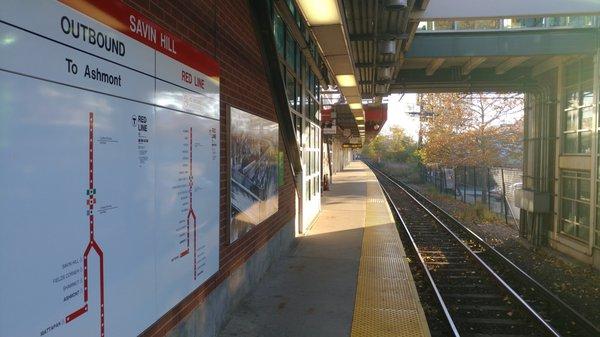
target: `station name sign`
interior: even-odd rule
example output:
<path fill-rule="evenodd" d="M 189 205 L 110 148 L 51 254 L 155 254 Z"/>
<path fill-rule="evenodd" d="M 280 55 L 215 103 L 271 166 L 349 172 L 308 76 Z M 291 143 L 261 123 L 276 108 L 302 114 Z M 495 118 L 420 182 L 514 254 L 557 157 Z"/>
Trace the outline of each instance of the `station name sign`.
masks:
<path fill-rule="evenodd" d="M 219 76 L 219 68 L 217 62 L 207 55 L 199 51 L 194 47 L 134 10 L 120 1 L 90 0 L 85 1 L 73 0 L 61 0 L 59 1 L 78 11 L 150 47 L 211 77 Z M 105 41 L 104 48 L 108 48 L 114 52 L 122 56 L 127 52 L 121 42 L 115 41 L 103 40 L 101 32 L 97 32 L 95 38 L 91 35 L 96 33 L 75 21 L 62 18 L 61 23 L 61 29 L 65 32 L 81 34 L 80 38 L 88 37 L 88 42 L 93 44 L 94 39 L 99 48 L 101 42 Z M 190 80 L 188 75 L 182 74 L 182 78 L 186 81 Z"/>
<path fill-rule="evenodd" d="M 345 148 L 358 149 L 362 148 L 362 144 L 358 143 L 344 143 L 343 145 L 342 143 L 342 148 Z"/>

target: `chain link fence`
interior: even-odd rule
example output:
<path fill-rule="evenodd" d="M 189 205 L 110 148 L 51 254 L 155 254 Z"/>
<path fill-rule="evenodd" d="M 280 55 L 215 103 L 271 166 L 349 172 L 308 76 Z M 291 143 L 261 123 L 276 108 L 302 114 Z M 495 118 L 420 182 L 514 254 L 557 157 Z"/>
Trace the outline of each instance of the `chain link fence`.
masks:
<path fill-rule="evenodd" d="M 515 192 L 522 188 L 522 170 L 513 168 L 505 168 L 495 167 L 491 168 L 471 167 L 464 167 L 435 169 L 429 168 L 425 168 L 423 173 L 425 181 L 435 186 L 439 192 L 453 195 L 458 200 L 471 204 L 481 203 L 487 205 L 490 211 L 502 216 L 507 224 L 517 227 L 520 213 L 519 208 L 515 206 Z"/>

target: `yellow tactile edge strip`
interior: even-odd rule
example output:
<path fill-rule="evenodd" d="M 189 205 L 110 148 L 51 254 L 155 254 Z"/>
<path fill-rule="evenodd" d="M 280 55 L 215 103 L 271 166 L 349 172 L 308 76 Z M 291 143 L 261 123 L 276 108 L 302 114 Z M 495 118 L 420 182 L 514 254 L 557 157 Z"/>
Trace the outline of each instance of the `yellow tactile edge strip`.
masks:
<path fill-rule="evenodd" d="M 366 336 L 391 336 L 430 337 L 430 332 L 427 323 L 399 236 L 395 224 L 391 211 L 385 201 L 384 194 L 371 171 L 367 183 L 366 216 L 359 270 L 351 336 L 355 337 Z"/>

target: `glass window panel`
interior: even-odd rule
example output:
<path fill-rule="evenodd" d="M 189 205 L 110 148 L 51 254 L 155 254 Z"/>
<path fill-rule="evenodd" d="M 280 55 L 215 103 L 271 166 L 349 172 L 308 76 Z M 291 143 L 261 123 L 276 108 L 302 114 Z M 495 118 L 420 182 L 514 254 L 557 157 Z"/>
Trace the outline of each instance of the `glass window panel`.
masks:
<path fill-rule="evenodd" d="M 564 221 L 561 221 L 561 231 L 565 233 L 570 235 L 574 235 L 574 226 L 572 222 L 566 221 L 562 220 Z"/>
<path fill-rule="evenodd" d="M 290 72 L 286 72 L 285 80 L 286 86 L 286 91 L 288 99 L 288 102 L 291 108 L 296 109 L 295 102 L 295 80 L 293 76 L 292 76 Z"/>
<path fill-rule="evenodd" d="M 295 97 L 296 110 L 299 112 L 303 111 L 302 110 L 302 105 L 301 107 L 302 99 L 302 93 L 300 84 L 296 80 L 296 99 Z"/>
<path fill-rule="evenodd" d="M 293 69 L 294 69 L 295 56 L 295 46 L 296 44 L 293 38 L 290 33 L 286 29 L 286 48 L 285 59 L 287 64 Z"/>
<path fill-rule="evenodd" d="M 577 153 L 577 143 L 578 137 L 577 133 L 567 133 L 565 134 L 564 135 L 564 153 Z"/>
<path fill-rule="evenodd" d="M 572 199 L 576 199 L 577 195 L 576 186 L 576 180 L 574 179 L 567 178 L 563 178 L 562 183 L 562 193 L 563 197 Z"/>
<path fill-rule="evenodd" d="M 592 121 L 594 114 L 594 108 L 592 107 L 588 107 L 581 109 L 581 129 L 591 129 L 593 124 L 592 125 Z"/>
<path fill-rule="evenodd" d="M 577 202 L 577 223 L 584 226 L 588 226 L 589 228 L 589 205 L 579 202 Z"/>
<path fill-rule="evenodd" d="M 571 109 L 569 110 L 565 110 L 565 126 L 564 130 L 567 131 L 573 131 L 578 129 L 578 110 L 576 109 Z"/>
<path fill-rule="evenodd" d="M 579 133 L 579 148 L 578 153 L 585 153 L 587 154 L 591 152 L 591 132 L 589 131 L 584 131 Z"/>
<path fill-rule="evenodd" d="M 580 226 L 576 226 L 575 228 L 576 230 L 574 234 L 576 237 L 586 242 L 589 242 L 589 227 Z"/>
<path fill-rule="evenodd" d="M 285 51 L 285 27 L 283 22 L 280 16 L 276 12 L 274 19 L 274 35 L 276 46 L 277 52 L 281 55 L 283 56 Z"/>
<path fill-rule="evenodd" d="M 568 220 L 572 222 L 576 221 L 576 215 L 573 209 L 573 205 L 574 203 L 573 201 L 562 199 L 564 200 L 561 200 L 562 205 L 561 210 L 562 208 L 562 219 Z"/>
<path fill-rule="evenodd" d="M 588 84 L 583 89 L 581 94 L 582 98 L 582 105 L 585 106 L 591 106 L 593 103 L 593 91 L 592 87 Z"/>
<path fill-rule="evenodd" d="M 437 20 L 433 22 L 433 30 L 453 30 L 454 28 L 454 21 L 448 20 Z"/>
<path fill-rule="evenodd" d="M 301 78 L 301 64 L 302 64 L 301 60 L 304 58 L 302 53 L 299 48 L 296 42 L 295 45 L 296 50 L 295 59 L 295 70 L 298 78 Z"/>
<path fill-rule="evenodd" d="M 590 184 L 589 180 L 585 179 L 580 179 L 577 181 L 578 189 L 578 197 L 577 199 L 588 202 L 590 201 Z"/>
<path fill-rule="evenodd" d="M 565 107 L 566 109 L 570 108 L 574 109 L 578 108 L 579 104 L 579 94 L 576 87 L 569 87 L 571 88 L 567 88 L 566 99 L 566 103 Z"/>

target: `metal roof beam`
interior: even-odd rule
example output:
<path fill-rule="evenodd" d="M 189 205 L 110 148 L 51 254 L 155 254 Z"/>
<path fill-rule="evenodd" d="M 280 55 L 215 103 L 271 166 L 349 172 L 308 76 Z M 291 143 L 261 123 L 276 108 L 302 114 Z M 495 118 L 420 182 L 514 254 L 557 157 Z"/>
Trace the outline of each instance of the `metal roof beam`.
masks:
<path fill-rule="evenodd" d="M 486 57 L 473 57 L 462 66 L 461 70 L 461 74 L 465 76 L 471 73 L 472 69 L 473 70 L 486 61 Z"/>
<path fill-rule="evenodd" d="M 390 93 L 419 92 L 482 91 L 528 91 L 536 87 L 539 84 L 529 76 L 529 69 L 524 69 L 518 68 L 511 72 L 501 75 L 496 75 L 494 68 L 476 68 L 467 76 L 462 75 L 459 67 L 440 68 L 431 77 L 426 74 L 424 69 L 412 69 L 402 70 L 399 74 L 398 78 L 390 85 Z"/>
<path fill-rule="evenodd" d="M 597 29 L 558 29 L 554 30 L 507 31 L 475 32 L 458 32 L 416 33 L 410 49 L 405 53 L 405 58 L 428 58 L 473 57 L 480 57 L 504 56 L 509 57 L 522 56 L 583 54 L 594 53 L 599 34 Z"/>
<path fill-rule="evenodd" d="M 525 1 L 521 0 L 479 0 L 475 1 L 471 0 L 436 0 L 430 2 L 425 10 L 413 14 L 413 17 L 423 20 L 444 19 L 470 19 L 493 18 L 520 17 L 535 17 L 565 15 L 596 15 L 600 13 L 600 2 L 587 0 L 529 0 Z"/>
<path fill-rule="evenodd" d="M 361 63 L 355 63 L 355 67 L 358 68 L 368 68 L 373 66 L 373 63 L 371 62 L 365 62 Z M 381 67 L 390 67 L 395 65 L 397 63 L 395 62 L 378 62 L 378 66 Z"/>
<path fill-rule="evenodd" d="M 555 56 L 545 61 L 534 66 L 532 70 L 531 71 L 531 75 L 535 77 L 543 73 L 559 66 L 561 62 L 563 62 L 569 59 L 569 57 L 561 56 Z"/>
<path fill-rule="evenodd" d="M 445 61 L 445 59 L 443 58 L 436 58 L 429 63 L 426 69 L 426 75 L 428 76 L 432 76 L 441 66 Z"/>
<path fill-rule="evenodd" d="M 526 61 L 531 58 L 529 57 L 524 56 L 522 57 L 512 57 L 503 62 L 495 68 L 495 72 L 498 76 L 499 75 L 503 74 Z"/>
<path fill-rule="evenodd" d="M 350 34 L 349 37 L 350 41 L 371 41 L 376 39 L 381 40 L 394 40 L 396 39 L 401 40 L 405 40 L 409 38 L 409 34 L 403 33 L 381 33 L 376 35 L 374 34 Z"/>

